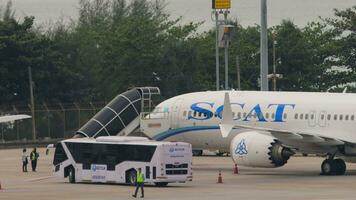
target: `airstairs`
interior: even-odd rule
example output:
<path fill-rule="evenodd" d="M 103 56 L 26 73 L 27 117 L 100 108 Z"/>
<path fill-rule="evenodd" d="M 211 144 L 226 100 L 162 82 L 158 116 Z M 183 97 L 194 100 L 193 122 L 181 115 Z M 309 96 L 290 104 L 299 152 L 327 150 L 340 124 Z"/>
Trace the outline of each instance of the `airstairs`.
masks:
<path fill-rule="evenodd" d="M 134 88 L 123 93 L 118 95 L 83 126 L 76 132 L 77 136 L 87 137 L 91 137 L 96 138 L 102 136 L 113 136 L 115 135 L 126 136 L 138 129 L 140 125 L 140 121 L 141 113 L 151 112 L 153 108 L 152 99 L 153 95 L 160 95 L 160 90 L 156 87 L 137 87 L 139 88 Z"/>

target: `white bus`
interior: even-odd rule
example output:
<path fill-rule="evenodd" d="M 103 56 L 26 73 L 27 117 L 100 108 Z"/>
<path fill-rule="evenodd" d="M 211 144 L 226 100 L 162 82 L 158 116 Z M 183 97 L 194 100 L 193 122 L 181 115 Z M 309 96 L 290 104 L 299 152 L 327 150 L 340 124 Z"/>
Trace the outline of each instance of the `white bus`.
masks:
<path fill-rule="evenodd" d="M 82 138 L 70 139 L 59 142 L 56 147 L 53 163 L 53 171 L 55 176 L 64 177 L 68 177 L 70 183 L 81 182 L 121 183 L 134 184 L 136 179 L 136 169 L 141 168 L 145 175 L 145 182 L 149 183 L 153 183 L 159 186 L 165 186 L 169 183 L 176 182 L 184 182 L 192 180 L 192 149 L 191 144 L 180 142 L 160 142 L 152 141 L 142 137 L 105 136 L 96 138 Z"/>

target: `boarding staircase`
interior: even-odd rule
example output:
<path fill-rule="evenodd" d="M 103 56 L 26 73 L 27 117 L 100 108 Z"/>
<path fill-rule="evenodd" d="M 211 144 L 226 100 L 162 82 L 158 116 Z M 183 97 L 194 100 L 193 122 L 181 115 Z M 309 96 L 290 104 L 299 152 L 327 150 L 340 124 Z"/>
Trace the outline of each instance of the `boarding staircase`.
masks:
<path fill-rule="evenodd" d="M 92 118 L 83 126 L 76 132 L 76 137 L 91 137 L 96 138 L 102 136 L 113 136 L 115 135 L 126 136 L 132 133 L 139 128 L 140 124 L 140 117 L 141 113 L 145 112 L 149 112 L 153 110 L 152 97 L 155 95 L 160 95 L 160 90 L 156 87 L 137 87 L 118 95 Z"/>

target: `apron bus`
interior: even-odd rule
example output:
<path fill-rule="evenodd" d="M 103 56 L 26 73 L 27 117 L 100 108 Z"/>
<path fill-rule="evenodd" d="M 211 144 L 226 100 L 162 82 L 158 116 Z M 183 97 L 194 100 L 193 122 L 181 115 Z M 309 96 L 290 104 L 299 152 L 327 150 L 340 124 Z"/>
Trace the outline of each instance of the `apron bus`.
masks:
<path fill-rule="evenodd" d="M 145 176 L 145 182 L 149 183 L 153 183 L 159 186 L 166 186 L 168 183 L 192 181 L 192 149 L 191 144 L 180 142 L 162 142 L 152 141 L 142 137 L 106 136 L 95 138 L 82 138 L 70 139 L 59 142 L 56 147 L 53 163 L 53 171 L 55 176 L 64 177 L 68 177 L 70 183 L 83 182 L 120 183 L 135 184 L 137 168 L 141 168 Z"/>

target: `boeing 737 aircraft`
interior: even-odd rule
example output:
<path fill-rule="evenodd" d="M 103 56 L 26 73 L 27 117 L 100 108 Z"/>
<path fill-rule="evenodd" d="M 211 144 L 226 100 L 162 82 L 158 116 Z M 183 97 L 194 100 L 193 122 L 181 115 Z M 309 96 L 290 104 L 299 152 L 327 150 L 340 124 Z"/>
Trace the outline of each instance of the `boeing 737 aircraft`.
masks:
<path fill-rule="evenodd" d="M 326 159 L 322 162 L 321 167 L 322 174 L 329 175 L 343 175 L 347 169 L 344 161 L 351 162 L 356 162 L 356 94 L 336 93 L 279 92 L 241 91 L 207 91 L 180 95 L 160 103 L 152 113 L 142 115 L 141 130 L 150 137 L 157 140 L 171 140 L 189 142 L 196 148 L 230 151 L 233 161 L 240 165 L 255 167 L 279 167 L 284 165 L 294 153 L 311 153 L 328 155 Z"/>

